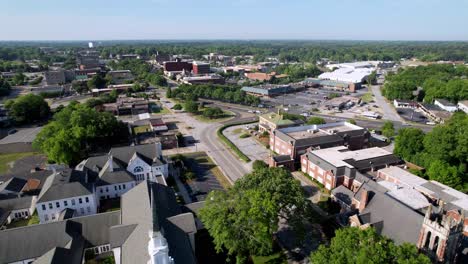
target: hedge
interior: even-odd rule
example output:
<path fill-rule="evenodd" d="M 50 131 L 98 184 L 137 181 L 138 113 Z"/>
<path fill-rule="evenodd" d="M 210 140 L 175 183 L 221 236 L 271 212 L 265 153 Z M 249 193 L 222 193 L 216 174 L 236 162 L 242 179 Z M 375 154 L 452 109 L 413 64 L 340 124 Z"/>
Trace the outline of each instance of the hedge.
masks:
<path fill-rule="evenodd" d="M 218 129 L 217 134 L 221 141 L 227 145 L 239 158 L 245 162 L 249 162 L 251 161 L 249 157 L 244 154 L 240 149 L 225 136 L 224 137 L 223 131 L 228 128 L 234 126 L 248 124 L 258 122 L 256 121 L 253 122 L 251 121 L 243 123 L 236 123 L 224 125 Z"/>

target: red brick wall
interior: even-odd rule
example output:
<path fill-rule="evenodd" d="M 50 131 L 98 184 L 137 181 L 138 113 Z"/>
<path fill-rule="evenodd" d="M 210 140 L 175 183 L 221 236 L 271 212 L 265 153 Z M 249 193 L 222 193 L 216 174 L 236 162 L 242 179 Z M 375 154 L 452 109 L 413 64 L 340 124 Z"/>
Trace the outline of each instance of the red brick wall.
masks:
<path fill-rule="evenodd" d="M 336 177 L 329 171 L 321 170 L 319 167 L 312 163 L 307 159 L 306 155 L 302 155 L 304 156 L 301 156 L 301 170 L 324 185 L 326 189 L 330 190 L 343 183 L 344 179 L 344 177 Z"/>

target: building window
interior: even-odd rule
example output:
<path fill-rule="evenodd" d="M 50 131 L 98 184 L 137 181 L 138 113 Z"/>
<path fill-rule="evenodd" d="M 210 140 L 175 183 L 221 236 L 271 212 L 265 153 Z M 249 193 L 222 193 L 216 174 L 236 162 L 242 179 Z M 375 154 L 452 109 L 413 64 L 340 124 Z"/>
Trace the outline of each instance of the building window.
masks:
<path fill-rule="evenodd" d="M 49 219 L 48 215 L 46 213 L 45 215 L 44 218 L 45 216 L 45 221 L 48 221 Z"/>
<path fill-rule="evenodd" d="M 60 203 L 58 202 L 56 202 L 56 208 L 59 208 L 60 207 Z"/>
<path fill-rule="evenodd" d="M 114 189 L 117 190 L 117 186 L 114 186 Z"/>
<path fill-rule="evenodd" d="M 126 189 L 126 184 L 123 184 L 122 188 L 123 186 L 123 189 Z"/>
<path fill-rule="evenodd" d="M 109 192 L 109 190 L 107 186 L 106 188 L 106 192 Z"/>
<path fill-rule="evenodd" d="M 64 201 L 64 205 L 65 207 L 68 206 L 68 202 L 66 201 Z"/>
<path fill-rule="evenodd" d="M 79 204 L 82 204 L 82 198 L 79 198 Z"/>
<path fill-rule="evenodd" d="M 56 219 L 55 214 L 52 214 L 51 217 L 52 220 L 55 220 Z"/>
<path fill-rule="evenodd" d="M 84 208 L 80 208 L 81 214 L 84 214 L 85 213 Z"/>
<path fill-rule="evenodd" d="M 120 186 L 119 184 L 118 189 L 121 190 L 121 185 Z"/>
<path fill-rule="evenodd" d="M 138 166 L 134 168 L 134 173 L 139 173 L 144 171 L 144 169 L 140 166 Z"/>
<path fill-rule="evenodd" d="M 89 198 L 87 197 L 85 197 L 85 202 L 88 203 L 89 203 Z"/>
<path fill-rule="evenodd" d="M 53 207 L 52 203 L 49 203 L 49 209 L 52 209 Z"/>
<path fill-rule="evenodd" d="M 46 208 L 45 204 L 42 204 L 42 210 L 45 211 L 46 209 Z"/>
<path fill-rule="evenodd" d="M 91 213 L 91 209 L 88 205 L 87 209 L 88 213 Z"/>
<path fill-rule="evenodd" d="M 100 189 L 100 193 L 103 193 L 103 189 Z"/>
<path fill-rule="evenodd" d="M 75 204 L 75 200 L 73 199 L 72 198 L 71 202 L 74 207 Z"/>

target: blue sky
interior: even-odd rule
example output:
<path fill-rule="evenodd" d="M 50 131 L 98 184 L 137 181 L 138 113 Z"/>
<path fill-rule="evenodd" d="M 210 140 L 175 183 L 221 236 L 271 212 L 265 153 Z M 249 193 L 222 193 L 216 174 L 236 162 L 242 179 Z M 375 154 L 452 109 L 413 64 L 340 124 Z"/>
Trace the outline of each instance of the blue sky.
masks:
<path fill-rule="evenodd" d="M 374 40 L 468 40 L 468 0 L 462 0 L 230 0 L 75 0 L 0 0 L 0 40 L 110 40 L 133 39 L 331 39 Z"/>

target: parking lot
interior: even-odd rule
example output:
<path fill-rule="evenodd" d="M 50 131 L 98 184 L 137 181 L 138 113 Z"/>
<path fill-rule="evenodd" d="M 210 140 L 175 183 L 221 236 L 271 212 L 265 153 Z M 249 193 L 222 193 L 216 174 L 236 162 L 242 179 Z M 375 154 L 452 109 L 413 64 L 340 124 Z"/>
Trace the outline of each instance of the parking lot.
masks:
<path fill-rule="evenodd" d="M 267 161 L 270 153 L 268 149 L 259 143 L 255 140 L 253 135 L 245 138 L 241 138 L 241 135 L 248 133 L 245 129 L 245 124 L 240 126 L 234 126 L 228 128 L 223 132 L 225 136 L 239 148 L 243 153 L 249 157 L 252 161 L 259 160 Z"/>

